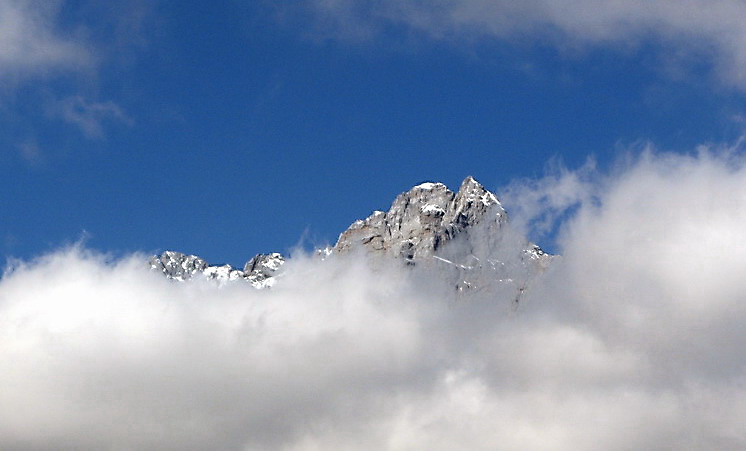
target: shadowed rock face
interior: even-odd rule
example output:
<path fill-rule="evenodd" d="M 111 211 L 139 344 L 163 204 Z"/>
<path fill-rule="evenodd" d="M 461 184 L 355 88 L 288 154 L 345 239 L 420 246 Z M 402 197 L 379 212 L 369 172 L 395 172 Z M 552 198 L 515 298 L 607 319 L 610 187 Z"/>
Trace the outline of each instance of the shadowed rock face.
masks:
<path fill-rule="evenodd" d="M 334 248 L 334 252 L 343 252 L 361 245 L 373 251 L 379 251 L 402 257 L 411 262 L 423 257 L 430 257 L 443 245 L 465 231 L 479 224 L 485 224 L 491 233 L 498 233 L 501 226 L 507 219 L 505 211 L 495 196 L 471 177 L 467 177 L 457 192 L 453 192 L 441 183 L 423 183 L 398 196 L 387 212 L 377 211 L 366 219 L 357 221 L 341 234 Z"/>
<path fill-rule="evenodd" d="M 496 196 L 471 177 L 467 177 L 455 193 L 441 183 L 423 183 L 397 196 L 387 212 L 376 211 L 365 219 L 356 221 L 341 234 L 335 246 L 318 252 L 321 258 L 329 258 L 355 250 L 364 250 L 371 254 L 397 259 L 411 265 L 424 265 L 440 271 L 441 276 L 452 278 L 459 291 L 499 284 L 512 286 L 520 296 L 529 280 L 549 264 L 551 257 L 537 246 L 510 232 L 506 213 Z M 200 274 L 219 281 L 246 280 L 258 289 L 272 286 L 281 272 L 285 259 L 280 253 L 258 254 L 248 261 L 242 270 L 227 265 L 213 266 L 196 256 L 172 251 L 167 251 L 150 259 L 151 268 L 161 271 L 168 278 L 183 281 Z"/>
<path fill-rule="evenodd" d="M 168 278 L 181 281 L 188 280 L 198 275 L 202 275 L 209 279 L 223 281 L 244 279 L 257 288 L 265 288 L 270 286 L 275 282 L 274 276 L 284 262 L 284 258 L 280 253 L 258 254 L 247 262 L 243 271 L 236 269 L 229 265 L 210 265 L 204 260 L 194 255 L 189 255 L 173 251 L 166 251 L 160 255 L 151 257 L 149 261 L 151 269 L 162 272 Z"/>
<path fill-rule="evenodd" d="M 174 251 L 165 251 L 160 255 L 151 257 L 149 263 L 152 269 L 161 271 L 168 278 L 182 281 L 190 279 L 197 273 L 202 273 L 208 266 L 206 261 L 194 255 L 188 255 Z"/>
<path fill-rule="evenodd" d="M 245 264 L 243 272 L 247 280 L 255 287 L 260 288 L 269 287 L 273 285 L 275 281 L 274 277 L 283 265 L 285 261 L 284 257 L 279 253 L 271 253 L 267 254 L 258 254 L 251 259 Z"/>

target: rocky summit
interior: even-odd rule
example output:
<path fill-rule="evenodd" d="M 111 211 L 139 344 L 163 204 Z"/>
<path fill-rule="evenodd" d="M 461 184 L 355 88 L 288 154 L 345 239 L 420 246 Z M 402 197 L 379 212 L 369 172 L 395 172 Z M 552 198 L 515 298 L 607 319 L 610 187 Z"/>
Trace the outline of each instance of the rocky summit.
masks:
<path fill-rule="evenodd" d="M 431 257 L 444 244 L 466 231 L 480 224 L 486 225 L 488 233 L 497 235 L 507 216 L 496 196 L 471 177 L 467 177 L 457 192 L 450 191 L 443 183 L 423 183 L 398 196 L 387 212 L 376 211 L 367 218 L 353 223 L 340 237 L 333 250 L 337 252 L 343 252 L 361 245 L 372 251 L 384 252 L 411 262 L 426 257 Z"/>
<path fill-rule="evenodd" d="M 257 288 L 266 288 L 272 286 L 275 281 L 274 275 L 280 268 L 285 260 L 280 253 L 258 254 L 248 261 L 243 270 L 236 269 L 229 265 L 210 265 L 204 260 L 196 256 L 173 251 L 166 251 L 160 255 L 151 257 L 149 262 L 151 269 L 162 272 L 168 278 L 180 281 L 188 280 L 196 276 L 201 276 L 220 281 L 244 280 Z"/>
<path fill-rule="evenodd" d="M 341 233 L 335 246 L 318 251 L 319 258 L 331 258 L 352 252 L 363 252 L 370 255 L 399 260 L 409 266 L 424 266 L 443 272 L 459 291 L 498 285 L 511 287 L 520 295 L 529 280 L 549 265 L 552 257 L 538 247 L 510 231 L 507 214 L 496 196 L 471 177 L 467 177 L 455 193 L 442 183 L 425 182 L 397 196 L 388 211 L 375 211 L 367 218 L 355 221 L 348 229 Z M 171 251 L 150 258 L 150 266 L 172 279 L 182 281 L 198 276 L 221 281 L 243 280 L 258 288 L 270 288 L 281 274 L 285 259 L 280 253 L 258 254 L 250 259 L 241 271 L 228 265 L 213 266 L 196 256 Z"/>

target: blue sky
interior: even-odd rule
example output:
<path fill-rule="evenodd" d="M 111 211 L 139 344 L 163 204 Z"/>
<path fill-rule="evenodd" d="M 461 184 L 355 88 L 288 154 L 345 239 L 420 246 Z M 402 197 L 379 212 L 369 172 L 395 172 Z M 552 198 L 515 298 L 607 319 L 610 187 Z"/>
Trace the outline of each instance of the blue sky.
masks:
<path fill-rule="evenodd" d="M 332 242 L 353 220 L 387 207 L 398 193 L 425 180 L 439 180 L 454 188 L 469 174 L 496 192 L 516 179 L 541 177 L 557 161 L 575 169 L 592 156 L 602 168 L 612 165 L 620 155 L 650 142 L 658 149 L 686 153 L 705 143 L 733 143 L 743 134 L 746 79 L 746 32 L 741 30 L 746 8 L 739 2 L 630 2 L 621 6 L 613 2 L 532 2 L 523 6 L 501 1 L 446 2 L 305 0 L 281 6 L 279 2 L 130 1 L 113 8 L 108 2 L 1 0 L 0 9 L 0 184 L 3 195 L 0 248 L 4 257 L 30 258 L 84 237 L 89 247 L 115 253 L 172 249 L 199 254 L 211 262 L 241 264 L 257 252 L 286 251 L 304 239 L 309 246 Z"/>

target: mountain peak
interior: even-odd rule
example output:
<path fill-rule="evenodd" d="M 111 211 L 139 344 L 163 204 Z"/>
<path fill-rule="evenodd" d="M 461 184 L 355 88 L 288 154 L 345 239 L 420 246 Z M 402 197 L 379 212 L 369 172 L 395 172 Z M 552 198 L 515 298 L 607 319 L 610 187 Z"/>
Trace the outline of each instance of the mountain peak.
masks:
<path fill-rule="evenodd" d="M 486 189 L 475 179 L 471 176 L 467 176 L 462 183 L 458 191 L 457 195 L 465 198 L 470 201 L 474 201 L 478 200 L 487 206 L 500 203 L 496 196 L 491 192 Z"/>
<path fill-rule="evenodd" d="M 284 258 L 280 253 L 258 254 L 248 261 L 243 270 L 237 269 L 227 264 L 223 265 L 210 265 L 203 259 L 195 255 L 188 255 L 180 252 L 166 251 L 161 254 L 150 258 L 149 262 L 151 269 L 162 272 L 169 279 L 184 281 L 200 275 L 220 282 L 243 279 L 247 281 L 257 288 L 266 288 L 271 286 L 275 281 L 274 277 L 284 263 Z"/>
<path fill-rule="evenodd" d="M 507 223 L 507 215 L 497 197 L 469 175 L 455 192 L 439 182 L 424 182 L 397 196 L 387 211 L 376 210 L 367 218 L 355 221 L 348 229 L 341 233 L 335 247 L 320 251 L 324 258 L 358 249 L 374 254 L 400 258 L 410 266 L 426 261 L 430 265 L 442 266 L 460 291 L 469 288 L 488 286 L 497 282 L 514 286 L 519 297 L 527 280 L 547 265 L 551 258 L 537 246 L 504 230 Z M 227 265 L 213 266 L 196 256 L 167 251 L 150 259 L 150 266 L 172 279 L 187 280 L 199 274 L 219 281 L 243 279 L 258 288 L 265 288 L 273 285 L 285 260 L 280 253 L 258 254 L 248 261 L 242 270 Z M 504 260 L 521 262 L 510 268 Z M 461 243 L 443 247 L 454 241 Z"/>
<path fill-rule="evenodd" d="M 453 192 L 442 183 L 426 182 L 416 186 L 401 194 L 396 198 L 387 212 L 376 211 L 365 219 L 356 221 L 341 235 L 333 250 L 341 252 L 360 246 L 376 251 L 381 251 L 403 257 L 411 261 L 423 256 L 431 256 L 442 244 L 482 221 L 494 222 L 498 228 L 506 216 L 505 212 L 494 194 L 488 191 L 470 175 L 464 180 L 458 192 Z"/>
<path fill-rule="evenodd" d="M 462 189 L 466 186 L 475 186 L 484 189 L 483 187 L 473 176 L 469 175 L 462 182 L 460 190 Z"/>

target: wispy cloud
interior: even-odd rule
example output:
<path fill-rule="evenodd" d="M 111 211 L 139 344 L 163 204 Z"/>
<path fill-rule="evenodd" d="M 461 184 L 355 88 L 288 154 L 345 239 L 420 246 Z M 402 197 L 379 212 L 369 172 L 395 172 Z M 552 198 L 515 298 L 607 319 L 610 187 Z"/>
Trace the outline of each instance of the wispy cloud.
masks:
<path fill-rule="evenodd" d="M 36 142 L 32 141 L 27 141 L 18 145 L 18 150 L 21 157 L 24 161 L 30 165 L 34 166 L 38 166 L 44 163 L 44 159 L 41 150 Z"/>
<path fill-rule="evenodd" d="M 56 0 L 47 1 L 27 0 L 4 0 L 0 5 L 0 78 L 15 80 L 26 77 L 44 75 L 59 71 L 76 71 L 91 65 L 94 59 L 94 53 L 90 45 L 82 38 L 67 30 L 61 30 L 59 22 L 60 9 L 64 3 Z"/>
<path fill-rule="evenodd" d="M 91 139 L 100 139 L 104 137 L 104 123 L 109 122 L 117 122 L 130 125 L 134 122 L 124 111 L 121 107 L 111 101 L 103 102 L 91 102 L 80 96 L 72 96 L 50 104 L 48 108 L 48 113 L 53 116 L 58 117 L 66 122 L 79 128 L 85 136 Z"/>
<path fill-rule="evenodd" d="M 564 217 L 573 209 L 583 205 L 589 205 L 596 201 L 598 185 L 596 165 L 594 159 L 589 159 L 582 168 L 575 170 L 568 170 L 558 159 L 548 168 L 549 174 L 540 179 L 515 179 L 507 186 L 500 190 L 502 200 L 512 206 L 510 215 L 512 226 L 527 235 L 537 238 L 545 238 L 553 232 Z"/>
<path fill-rule="evenodd" d="M 693 59 L 714 65 L 717 76 L 725 82 L 746 90 L 746 31 L 742 25 L 746 19 L 746 3 L 734 0 L 690 0 L 675 2 L 656 0 L 613 1 L 571 0 L 564 1 L 536 0 L 518 2 L 507 0 L 460 0 L 425 2 L 414 0 L 353 1 L 331 0 L 306 0 L 324 30 L 342 36 L 361 38 L 369 37 L 391 24 L 402 25 L 437 39 L 458 39 L 480 37 L 514 40 L 550 42 L 560 47 L 609 46 L 633 49 L 644 40 L 653 39 L 664 46 L 664 59 L 669 61 Z"/>
<path fill-rule="evenodd" d="M 27 143 L 41 141 L 38 136 L 29 136 L 29 130 L 41 130 L 39 124 L 51 120 L 61 120 L 84 134 L 88 139 L 102 139 L 111 123 L 133 124 L 133 120 L 117 102 L 107 99 L 112 93 L 102 93 L 98 81 L 102 74 L 101 68 L 115 64 L 129 64 L 134 56 L 133 52 L 146 45 L 148 26 L 154 2 L 133 1 L 121 6 L 92 1 L 50 0 L 2 0 L 0 4 L 0 103 L 7 107 L 4 112 L 13 116 L 20 129 L 27 130 L 14 143 L 28 163 L 38 164 L 46 154 L 45 149 Z M 23 114 L 14 115 L 14 109 L 21 110 L 19 96 L 48 100 L 27 102 L 23 107 Z"/>
<path fill-rule="evenodd" d="M 258 291 L 244 284 L 174 283 L 146 270 L 143 254 L 116 261 L 78 248 L 57 252 L 30 263 L 17 263 L 0 280 L 0 386 L 13 389 L 0 390 L 0 449 L 108 448 L 161 449 L 571 449 L 740 449 L 746 447 L 741 418 L 746 411 L 744 269 L 746 265 L 746 195 L 746 165 L 738 152 L 703 149 L 687 156 L 648 152 L 610 175 L 565 173 L 534 185 L 540 191 L 562 185 L 563 195 L 546 204 L 550 210 L 572 203 L 578 207 L 563 218 L 562 255 L 548 272 L 527 290 L 516 312 L 510 298 L 494 293 L 457 301 L 447 283 L 393 265 L 375 266 L 354 256 L 321 261 L 301 256 L 289 259 L 284 277 L 271 291 Z M 561 178 L 588 183 L 554 183 Z"/>

